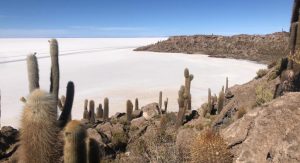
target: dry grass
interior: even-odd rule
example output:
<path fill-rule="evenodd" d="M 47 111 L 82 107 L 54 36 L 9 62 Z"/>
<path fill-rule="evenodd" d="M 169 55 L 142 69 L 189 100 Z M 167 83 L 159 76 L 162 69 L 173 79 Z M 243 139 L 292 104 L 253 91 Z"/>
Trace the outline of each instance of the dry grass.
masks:
<path fill-rule="evenodd" d="M 259 79 L 265 76 L 268 72 L 268 70 L 266 69 L 261 69 L 256 72 L 257 76 L 256 75 L 255 79 Z"/>
<path fill-rule="evenodd" d="M 191 159 L 193 163 L 232 163 L 233 159 L 232 160 L 232 155 L 227 147 L 227 145 L 219 134 L 214 132 L 209 129 L 207 129 L 201 134 L 197 137 L 192 145 L 191 150 Z"/>
<path fill-rule="evenodd" d="M 260 106 L 264 104 L 265 103 L 270 102 L 273 98 L 273 92 L 269 89 L 267 87 L 267 83 L 264 83 L 264 84 L 257 86 L 255 91 L 256 95 L 256 102 L 257 106 Z"/>

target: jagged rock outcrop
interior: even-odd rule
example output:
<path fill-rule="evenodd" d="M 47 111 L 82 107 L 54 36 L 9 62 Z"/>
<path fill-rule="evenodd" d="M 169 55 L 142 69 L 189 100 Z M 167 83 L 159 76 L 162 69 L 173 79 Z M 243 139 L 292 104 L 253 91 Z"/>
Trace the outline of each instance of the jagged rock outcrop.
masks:
<path fill-rule="evenodd" d="M 280 163 L 285 162 L 293 163 L 300 162 L 300 139 L 299 135 L 300 131 L 300 93 L 287 93 L 287 94 L 270 102 L 260 107 L 257 107 L 250 111 L 241 118 L 221 131 L 223 137 L 228 143 L 229 147 L 234 155 L 236 163 L 245 162 L 251 162 L 255 163 L 257 162 L 261 163 L 270 162 Z"/>

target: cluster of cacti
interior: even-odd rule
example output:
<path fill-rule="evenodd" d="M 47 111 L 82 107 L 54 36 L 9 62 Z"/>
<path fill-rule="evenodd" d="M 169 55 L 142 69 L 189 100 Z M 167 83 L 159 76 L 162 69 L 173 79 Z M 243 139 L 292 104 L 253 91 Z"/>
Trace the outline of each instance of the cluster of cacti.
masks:
<path fill-rule="evenodd" d="M 199 163 L 215 163 L 219 162 L 226 163 L 232 163 L 233 159 L 232 160 L 232 155 L 227 147 L 226 143 L 225 142 L 219 134 L 209 129 L 205 129 L 201 134 L 197 136 L 191 145 L 191 158 L 192 162 Z"/>
<path fill-rule="evenodd" d="M 188 105 L 188 108 L 186 109 L 191 110 L 191 97 L 192 99 L 190 90 L 191 86 L 191 81 L 193 80 L 194 76 L 191 74 L 190 74 L 188 69 L 186 68 L 184 71 L 185 83 L 185 87 L 184 96 L 187 101 Z"/>
<path fill-rule="evenodd" d="M 133 106 L 132 102 L 129 100 L 128 99 L 126 105 L 126 109 L 127 121 L 130 122 L 132 120 Z"/>
<path fill-rule="evenodd" d="M 50 88 L 50 93 L 39 90 L 39 75 L 38 64 L 36 54 L 30 55 L 27 58 L 29 89 L 30 94 L 27 100 L 22 96 L 22 100 L 25 104 L 21 121 L 21 129 L 20 140 L 21 144 L 19 148 L 19 159 L 26 163 L 53 162 L 58 162 L 62 148 L 62 143 L 58 141 L 58 134 L 60 131 L 67 123 L 70 119 L 74 96 L 74 86 L 73 82 L 68 82 L 66 96 L 63 104 L 61 107 L 62 112 L 58 119 L 57 110 L 59 103 L 58 97 L 59 85 L 59 74 L 58 51 L 58 42 L 53 38 L 50 42 L 51 64 L 51 75 L 50 79 L 51 83 Z"/>
<path fill-rule="evenodd" d="M 104 100 L 104 109 L 103 118 L 105 121 L 109 120 L 109 100 L 110 99 L 106 98 Z"/>
<path fill-rule="evenodd" d="M 87 137 L 87 133 L 86 130 L 82 124 L 81 125 L 79 121 L 70 121 L 67 125 L 64 130 L 64 163 L 99 163 L 100 161 L 100 156 L 98 143 L 93 139 Z"/>

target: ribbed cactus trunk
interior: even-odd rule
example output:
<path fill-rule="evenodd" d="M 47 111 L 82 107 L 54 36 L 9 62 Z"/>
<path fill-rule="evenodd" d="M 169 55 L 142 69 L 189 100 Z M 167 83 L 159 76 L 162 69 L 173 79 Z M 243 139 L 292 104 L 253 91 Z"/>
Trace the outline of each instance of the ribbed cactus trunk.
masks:
<path fill-rule="evenodd" d="M 159 114 L 162 114 L 162 91 L 160 91 L 159 94 Z"/>
<path fill-rule="evenodd" d="M 229 87 L 228 84 L 229 84 L 228 77 L 226 77 L 226 83 L 225 87 L 226 85 L 225 89 L 225 93 L 227 93 Z"/>
<path fill-rule="evenodd" d="M 86 141 L 87 149 L 87 163 L 100 163 L 101 158 L 100 155 L 100 151 L 98 143 L 95 139 L 89 138 L 87 142 Z"/>
<path fill-rule="evenodd" d="M 109 100 L 110 99 L 106 98 L 104 100 L 104 119 L 106 122 L 109 118 Z"/>
<path fill-rule="evenodd" d="M 50 79 L 51 83 L 50 88 L 50 92 L 53 93 L 56 99 L 57 100 L 58 100 L 59 88 L 59 79 L 60 75 L 59 70 L 59 62 L 58 58 L 59 56 L 58 43 L 56 39 L 52 39 L 48 42 L 50 42 L 50 46 L 51 64 L 51 72 Z"/>
<path fill-rule="evenodd" d="M 96 118 L 103 118 L 103 109 L 102 104 L 99 104 L 99 108 L 98 106 L 97 111 Z"/>
<path fill-rule="evenodd" d="M 168 97 L 164 102 L 164 108 L 165 108 L 164 112 L 167 113 L 168 101 Z"/>
<path fill-rule="evenodd" d="M 135 100 L 135 110 L 139 110 L 139 102 L 137 97 Z"/>
<path fill-rule="evenodd" d="M 83 119 L 85 119 L 89 120 L 88 106 L 88 102 L 87 98 L 84 102 L 84 108 Z"/>
<path fill-rule="evenodd" d="M 187 109 L 187 102 L 185 98 L 184 97 L 185 87 L 183 86 L 182 85 L 178 93 L 179 98 L 178 96 L 178 99 L 179 111 L 177 116 L 176 127 L 178 128 L 183 124 L 185 113 Z"/>
<path fill-rule="evenodd" d="M 30 92 L 34 91 L 34 90 L 39 88 L 40 87 L 39 84 L 39 72 L 38 63 L 37 59 L 36 54 L 32 54 L 27 56 L 27 65 L 28 75 L 29 91 Z"/>
<path fill-rule="evenodd" d="M 127 100 L 126 106 L 126 110 L 127 120 L 129 123 L 132 119 L 133 105 L 131 101 L 129 100 Z"/>
<path fill-rule="evenodd" d="M 211 112 L 213 108 L 213 102 L 211 94 L 211 89 L 208 89 L 208 110 L 207 111 L 210 115 L 211 113 Z M 205 116 L 204 114 L 203 116 Z"/>
<path fill-rule="evenodd" d="M 90 123 L 95 123 L 95 104 L 93 100 L 92 99 L 89 103 L 89 119 Z"/>
<path fill-rule="evenodd" d="M 224 87 L 223 87 L 219 94 L 218 103 L 218 112 L 219 114 L 222 110 L 224 105 L 225 97 L 224 91 Z"/>
<path fill-rule="evenodd" d="M 192 98 L 190 90 L 191 86 L 191 82 L 193 79 L 194 78 L 192 74 L 190 74 L 188 69 L 186 68 L 184 71 L 185 82 L 185 86 L 184 97 L 185 97 L 187 101 L 186 102 L 188 106 L 187 109 L 190 110 L 191 110 L 191 105 L 192 107 L 191 100 Z"/>
<path fill-rule="evenodd" d="M 72 121 L 68 123 L 64 131 L 64 143 L 65 141 L 64 149 L 64 163 L 88 163 L 87 160 L 87 149 L 86 140 L 87 134 L 85 129 L 84 126 L 81 125 L 79 121 Z"/>
<path fill-rule="evenodd" d="M 66 97 L 65 102 L 63 108 L 63 110 L 58 120 L 58 124 L 60 128 L 64 128 L 66 124 L 70 121 L 72 116 L 71 115 L 74 98 L 75 92 L 75 86 L 73 82 L 71 81 L 69 81 L 67 85 L 66 93 Z"/>

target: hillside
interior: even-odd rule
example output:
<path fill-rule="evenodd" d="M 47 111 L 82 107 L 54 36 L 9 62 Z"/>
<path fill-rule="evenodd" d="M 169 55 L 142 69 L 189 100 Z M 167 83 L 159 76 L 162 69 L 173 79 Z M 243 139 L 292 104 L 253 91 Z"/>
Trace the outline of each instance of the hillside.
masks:
<path fill-rule="evenodd" d="M 135 49 L 137 51 L 142 51 L 165 52 L 176 53 L 199 54 L 206 54 L 212 57 L 243 59 L 260 62 L 261 63 L 270 63 L 273 61 L 285 56 L 288 54 L 288 47 L 289 33 L 285 32 L 278 32 L 273 34 L 261 35 L 237 35 L 231 36 L 209 35 L 180 36 L 174 36 L 164 41 L 158 42 L 154 44 L 142 47 Z"/>

